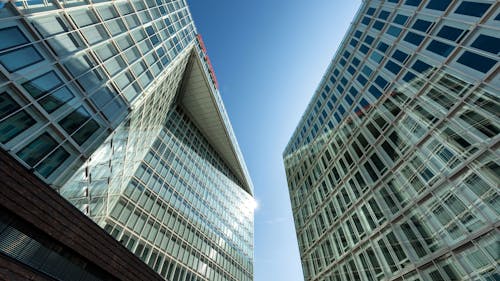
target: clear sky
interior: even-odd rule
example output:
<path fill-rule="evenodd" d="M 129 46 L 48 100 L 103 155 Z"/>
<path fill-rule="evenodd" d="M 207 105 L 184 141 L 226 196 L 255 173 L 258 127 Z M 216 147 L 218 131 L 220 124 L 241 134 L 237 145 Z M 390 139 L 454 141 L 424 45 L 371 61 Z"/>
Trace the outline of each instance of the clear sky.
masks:
<path fill-rule="evenodd" d="M 220 86 L 221 93 L 255 187 L 255 196 L 259 204 L 255 217 L 255 256 L 254 273 L 255 281 L 290 281 L 303 280 L 302 272 L 282 158 L 282 153 L 308 103 L 362 0 L 252 0 L 248 1 L 230 0 L 187 0 L 198 31 L 203 37 Z"/>

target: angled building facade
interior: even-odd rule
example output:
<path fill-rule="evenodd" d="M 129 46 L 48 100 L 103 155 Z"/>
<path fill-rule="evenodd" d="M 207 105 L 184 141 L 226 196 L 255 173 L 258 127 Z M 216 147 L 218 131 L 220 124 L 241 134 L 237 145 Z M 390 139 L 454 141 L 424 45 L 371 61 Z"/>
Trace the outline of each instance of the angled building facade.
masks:
<path fill-rule="evenodd" d="M 500 46 L 500 7 L 497 1 L 435 0 L 369 0 L 363 2 L 283 154 L 305 280 L 496 280 L 500 278 L 498 264 L 500 257 L 500 187 L 499 151 L 500 129 L 500 78 L 498 74 Z"/>
<path fill-rule="evenodd" d="M 185 0 L 134 1 L 20 1 L 4 3 L 0 11 L 0 144 L 3 149 L 93 220 L 167 280 L 253 280 L 253 187 L 222 101 L 215 76 L 201 38 L 197 33 Z"/>

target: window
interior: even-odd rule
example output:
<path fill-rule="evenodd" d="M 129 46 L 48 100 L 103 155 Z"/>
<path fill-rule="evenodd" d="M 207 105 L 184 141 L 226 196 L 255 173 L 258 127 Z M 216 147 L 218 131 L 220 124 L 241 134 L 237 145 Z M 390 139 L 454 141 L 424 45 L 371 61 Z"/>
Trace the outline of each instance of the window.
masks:
<path fill-rule="evenodd" d="M 493 54 L 496 55 L 500 52 L 500 38 L 490 36 L 482 34 L 476 38 L 476 39 L 471 45 L 471 46 L 476 48 Z"/>
<path fill-rule="evenodd" d="M 70 155 L 64 148 L 60 147 L 57 149 L 39 164 L 36 168 L 36 169 L 42 176 L 47 177 L 51 175 Z"/>
<path fill-rule="evenodd" d="M 0 122 L 0 143 L 6 143 L 27 129 L 35 124 L 36 122 L 32 117 L 23 110 L 22 110 L 4 120 Z M 3 109 L 5 104 L 4 101 L 11 98 L 5 93 L 0 94 L 0 108 Z M 2 117 L 8 115 L 10 112 L 2 110 Z M 15 107 L 12 107 L 10 111 L 13 112 Z M 15 106 L 19 108 L 16 102 Z"/>
<path fill-rule="evenodd" d="M 406 41 L 413 44 L 417 46 L 423 41 L 424 38 L 425 37 L 412 32 L 407 32 L 409 33 L 405 36 L 404 41 Z"/>
<path fill-rule="evenodd" d="M 16 50 L 4 53 L 0 55 L 0 63 L 10 72 L 14 72 L 18 70 L 34 64 L 39 62 L 43 60 L 43 58 L 37 50 L 32 46 L 28 46 Z"/>
<path fill-rule="evenodd" d="M 385 66 L 385 68 L 392 72 L 392 73 L 397 74 L 398 74 L 402 67 L 390 60 L 388 60 Z"/>
<path fill-rule="evenodd" d="M 408 58 L 408 54 L 405 53 L 399 50 L 396 50 L 392 56 L 394 58 L 402 63 L 404 63 L 404 61 Z"/>
<path fill-rule="evenodd" d="M 441 56 L 446 57 L 453 51 L 454 47 L 450 45 L 446 44 L 436 40 L 432 40 L 434 41 L 430 42 L 426 49 Z"/>
<path fill-rule="evenodd" d="M 401 24 L 399 25 L 404 25 L 406 22 L 408 18 L 409 17 L 404 15 L 398 14 L 394 19 L 394 23 Z"/>
<path fill-rule="evenodd" d="M 367 35 L 364 40 L 364 42 L 368 44 L 369 45 L 371 45 L 373 43 L 374 39 L 375 38 L 369 35 Z M 348 57 L 348 56 L 346 57 L 347 59 Z M 345 52 L 344 55 L 345 56 Z"/>
<path fill-rule="evenodd" d="M 52 151 L 56 148 L 57 144 L 55 140 L 47 133 L 44 133 L 36 139 L 30 143 L 16 154 L 25 162 L 32 167 Z"/>
<path fill-rule="evenodd" d="M 377 16 L 381 19 L 385 19 L 384 20 L 388 18 L 390 14 L 390 12 L 383 10 L 379 13 L 379 16 Z"/>
<path fill-rule="evenodd" d="M 496 60 L 491 59 L 468 51 L 466 51 L 458 58 L 457 62 L 464 65 L 481 72 L 485 73 L 489 71 L 496 63 Z"/>
<path fill-rule="evenodd" d="M 382 97 L 382 92 L 379 91 L 376 87 L 372 86 L 370 86 L 370 89 L 368 90 L 377 100 L 381 95 Z"/>
<path fill-rule="evenodd" d="M 370 55 L 370 60 L 371 58 L 374 62 L 379 63 L 383 58 L 383 56 L 381 54 L 377 52 L 373 52 L 371 56 Z"/>
<path fill-rule="evenodd" d="M 373 29 L 374 28 L 378 30 L 380 30 L 384 27 L 384 23 L 380 21 L 376 21 L 373 25 Z"/>
<path fill-rule="evenodd" d="M 413 24 L 412 28 L 423 32 L 427 32 L 427 31 L 432 24 L 431 22 L 425 20 L 419 19 L 418 18 L 414 24 Z"/>
<path fill-rule="evenodd" d="M 414 6 L 418 6 L 421 2 L 421 0 L 406 0 L 405 5 Z"/>
<path fill-rule="evenodd" d="M 456 10 L 455 13 L 465 15 L 476 17 L 480 17 L 487 11 L 491 4 L 484 3 L 480 3 L 468 1 L 463 1 L 460 5 Z"/>
<path fill-rule="evenodd" d="M 451 2 L 451 0 L 430 0 L 426 7 L 426 8 L 431 9 L 442 11 L 445 11 Z"/>
<path fill-rule="evenodd" d="M 401 28 L 397 27 L 391 25 L 387 30 L 387 33 L 395 37 L 399 36 L 399 35 L 401 32 Z"/>
<path fill-rule="evenodd" d="M 29 81 L 22 84 L 25 89 L 30 93 L 30 95 L 37 99 L 38 98 L 56 88 L 60 86 L 63 83 L 54 71 L 50 71 Z"/>
<path fill-rule="evenodd" d="M 3 50 L 18 46 L 29 42 L 27 38 L 26 38 L 18 27 L 7 27 L 9 28 L 0 29 L 0 38 L 2 38 L 2 40 L 0 40 L 0 51 Z"/>
<path fill-rule="evenodd" d="M 373 15 L 375 11 L 375 8 L 371 7 L 366 11 L 367 16 L 368 15 Z"/>
<path fill-rule="evenodd" d="M 380 76 L 378 76 L 375 80 L 375 84 L 377 84 L 380 88 L 384 89 L 387 85 L 388 83 L 385 79 Z"/>
<path fill-rule="evenodd" d="M 59 122 L 59 124 L 67 133 L 71 135 L 73 133 L 81 126 L 90 118 L 90 115 L 87 110 L 85 110 L 82 105 L 81 107 L 80 107 L 69 114 Z"/>
<path fill-rule="evenodd" d="M 364 44 L 360 46 L 360 51 L 365 54 L 367 54 L 369 50 L 369 48 L 365 45 Z"/>
<path fill-rule="evenodd" d="M 385 53 L 385 52 L 388 48 L 389 46 L 383 42 L 379 42 L 378 47 L 377 45 L 377 49 Z"/>
<path fill-rule="evenodd" d="M 66 87 L 64 87 L 60 89 L 45 97 L 40 100 L 39 101 L 39 102 L 44 109 L 49 113 L 53 112 L 59 108 L 64 104 L 70 101 L 74 96 L 70 90 Z"/>
<path fill-rule="evenodd" d="M 437 34 L 439 37 L 453 41 L 455 41 L 459 38 L 463 31 L 462 29 L 457 28 L 446 25 L 445 24 Z"/>
<path fill-rule="evenodd" d="M 421 74 L 426 72 L 427 70 L 431 68 L 431 66 L 424 62 L 420 60 L 418 60 L 413 64 L 412 68 Z"/>

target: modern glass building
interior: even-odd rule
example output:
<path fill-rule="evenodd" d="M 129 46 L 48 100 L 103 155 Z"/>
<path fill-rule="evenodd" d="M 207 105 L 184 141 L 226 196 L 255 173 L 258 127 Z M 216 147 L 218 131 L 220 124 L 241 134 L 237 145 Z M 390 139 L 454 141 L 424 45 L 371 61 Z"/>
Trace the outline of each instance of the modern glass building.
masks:
<path fill-rule="evenodd" d="M 0 146 L 46 183 L 50 185 L 167 280 L 253 280 L 253 187 L 222 101 L 215 76 L 203 43 L 195 28 L 185 0 L 86 1 L 29 1 L 2 2 L 0 10 Z"/>
<path fill-rule="evenodd" d="M 496 1 L 434 0 L 369 0 L 363 2 L 283 154 L 305 280 L 500 280 L 500 240 L 500 155 L 499 151 L 500 129 L 500 78 L 499 74 L 500 32 L 500 3 Z"/>

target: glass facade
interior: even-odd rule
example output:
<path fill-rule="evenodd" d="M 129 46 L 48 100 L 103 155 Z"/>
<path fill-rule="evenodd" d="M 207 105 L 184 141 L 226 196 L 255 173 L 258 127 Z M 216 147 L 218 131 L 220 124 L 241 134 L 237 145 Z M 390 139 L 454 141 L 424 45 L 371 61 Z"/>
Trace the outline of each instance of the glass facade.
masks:
<path fill-rule="evenodd" d="M 500 212 L 500 162 L 498 147 L 500 128 L 500 82 L 498 74 L 500 13 L 498 1 L 422 0 L 399 0 L 377 1 L 364 1 L 283 154 L 305 280 L 498 280 L 500 276 L 498 265 L 500 258 L 500 234 L 498 228 Z"/>
<path fill-rule="evenodd" d="M 253 280 L 253 187 L 222 101 L 215 76 L 201 38 L 197 33 L 186 2 L 182 0 L 66 1 L 27 1 L 6 2 L 0 9 L 0 132 L 0 146 L 71 202 L 167 280 Z M 215 122 L 220 130 L 208 135 L 191 101 L 203 93 L 210 122 Z"/>

